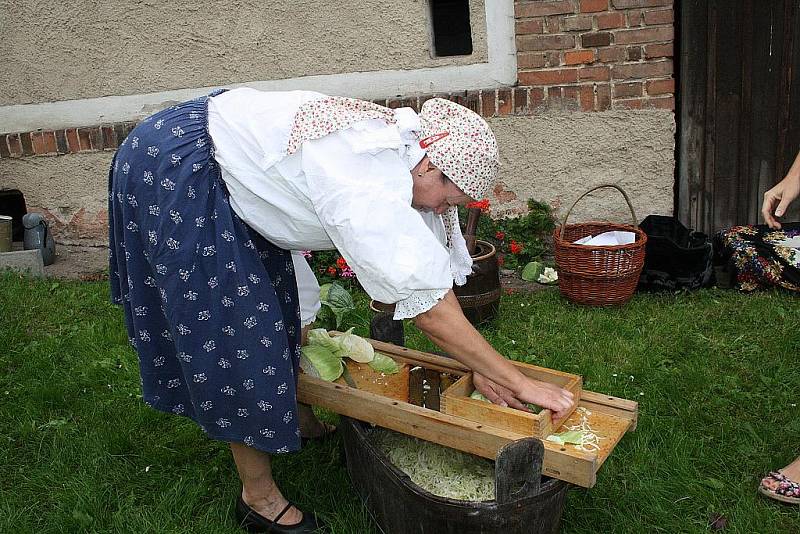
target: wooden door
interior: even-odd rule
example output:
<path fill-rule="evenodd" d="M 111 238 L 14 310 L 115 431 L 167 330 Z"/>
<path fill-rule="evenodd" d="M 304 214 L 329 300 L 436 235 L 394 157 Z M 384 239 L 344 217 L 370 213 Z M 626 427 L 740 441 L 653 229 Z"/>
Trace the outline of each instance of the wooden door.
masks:
<path fill-rule="evenodd" d="M 676 4 L 679 14 L 679 141 L 677 196 L 677 211 L 679 219 L 688 226 L 708 233 L 735 225 L 761 223 L 760 210 L 763 193 L 783 177 L 800 149 L 800 0 L 684 0 Z M 787 215 L 785 220 L 800 220 L 800 200 Z"/>

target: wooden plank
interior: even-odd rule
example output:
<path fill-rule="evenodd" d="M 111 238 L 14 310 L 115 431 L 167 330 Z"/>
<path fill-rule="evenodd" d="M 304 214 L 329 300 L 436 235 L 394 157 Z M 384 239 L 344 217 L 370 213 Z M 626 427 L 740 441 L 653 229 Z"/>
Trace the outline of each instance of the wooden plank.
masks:
<path fill-rule="evenodd" d="M 778 2 L 759 3 L 758 7 L 745 14 L 752 29 L 748 33 L 749 38 L 745 43 L 745 49 L 749 51 L 750 73 L 752 81 L 751 102 L 743 102 L 743 127 L 749 123 L 748 131 L 742 132 L 749 135 L 749 145 L 747 166 L 743 168 L 740 178 L 744 187 L 738 202 L 737 221 L 741 224 L 756 224 L 761 222 L 760 210 L 764 192 L 777 181 L 776 164 L 780 135 L 778 125 L 781 107 L 788 105 L 780 90 L 784 57 L 783 43 L 787 24 L 783 19 L 784 0 Z"/>
<path fill-rule="evenodd" d="M 710 228 L 714 230 L 733 226 L 736 222 L 735 218 L 739 168 L 737 155 L 740 149 L 739 122 L 741 115 L 741 83 L 742 43 L 740 39 L 742 19 L 741 6 L 733 10 L 716 2 L 711 2 L 711 35 L 714 41 L 710 51 L 709 66 L 713 73 L 710 78 L 708 103 L 713 105 L 713 114 L 707 117 L 707 160 L 712 168 L 707 168 L 707 189 L 711 197 Z"/>
<path fill-rule="evenodd" d="M 358 389 L 382 395 L 382 396 L 398 400 L 405 402 L 409 402 L 409 363 L 400 363 L 400 372 L 388 375 L 375 371 L 366 363 L 362 364 L 347 358 L 346 363 L 349 372 Z M 344 378 L 339 378 L 336 382 L 341 384 L 345 384 Z"/>
<path fill-rule="evenodd" d="M 367 338 L 366 339 L 373 345 L 374 349 L 389 355 L 399 360 L 417 365 L 421 365 L 428 369 L 433 369 L 462 375 L 470 371 L 468 367 L 454 359 L 391 344 Z"/>
<path fill-rule="evenodd" d="M 593 411 L 605 413 L 630 421 L 630 426 L 627 431 L 632 431 L 636 429 L 638 422 L 638 403 L 633 401 L 590 391 L 583 390 L 579 406 Z"/>
<path fill-rule="evenodd" d="M 681 3 L 680 16 L 680 38 L 676 43 L 678 50 L 679 75 L 678 79 L 679 125 L 680 132 L 679 139 L 677 202 L 678 208 L 677 213 L 679 220 L 689 227 L 705 231 L 701 215 L 705 198 L 703 179 L 705 168 L 705 140 L 706 92 L 708 69 L 708 0 L 687 0 Z"/>
<path fill-rule="evenodd" d="M 507 443 L 526 437 L 521 435 L 476 423 L 452 416 L 339 384 L 326 382 L 301 373 L 299 379 L 298 402 L 321 406 L 341 414 L 456 449 L 494 460 L 499 449 Z M 543 471 L 548 475 L 588 488 L 595 484 L 598 465 L 598 454 L 574 450 L 545 441 L 545 453 Z"/>
<path fill-rule="evenodd" d="M 557 430 L 556 434 L 568 430 L 588 428 L 598 437 L 597 464 L 598 469 L 608 457 L 624 435 L 630 429 L 631 420 L 603 412 L 581 407 L 570 415 Z M 566 444 L 559 447 L 559 452 L 566 453 L 573 451 L 585 453 L 578 445 Z"/>
<path fill-rule="evenodd" d="M 409 373 L 409 402 L 414 405 L 422 407 L 424 406 L 423 383 L 425 371 L 422 367 L 417 366 L 411 369 Z"/>
<path fill-rule="evenodd" d="M 800 4 L 795 0 L 786 0 L 787 6 L 784 21 L 786 28 L 785 45 L 786 51 L 781 71 L 786 74 L 781 89 L 786 99 L 786 103 L 778 130 L 781 134 L 779 140 L 776 180 L 782 179 L 791 166 L 800 150 Z M 783 219 L 787 221 L 795 221 L 800 220 L 800 202 L 794 201 L 790 207 Z"/>

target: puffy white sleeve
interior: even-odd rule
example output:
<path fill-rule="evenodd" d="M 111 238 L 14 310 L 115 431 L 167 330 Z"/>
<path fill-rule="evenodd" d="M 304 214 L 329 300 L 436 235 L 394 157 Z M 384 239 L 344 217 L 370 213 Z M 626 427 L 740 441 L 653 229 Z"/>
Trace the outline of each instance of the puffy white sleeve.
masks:
<path fill-rule="evenodd" d="M 395 318 L 413 317 L 433 307 L 453 285 L 449 252 L 426 224 L 419 212 L 411 206 L 412 179 L 408 168 L 395 149 L 383 148 L 358 152 L 345 131 L 304 143 L 302 149 L 302 169 L 306 177 L 310 199 L 322 226 L 354 272 L 370 297 L 383 303 L 397 303 Z"/>
<path fill-rule="evenodd" d="M 291 253 L 295 274 L 298 292 L 298 297 L 301 316 L 301 326 L 304 327 L 312 323 L 315 319 L 321 307 L 320 296 L 320 287 L 316 278 L 306 259 L 300 252 L 292 251 Z"/>

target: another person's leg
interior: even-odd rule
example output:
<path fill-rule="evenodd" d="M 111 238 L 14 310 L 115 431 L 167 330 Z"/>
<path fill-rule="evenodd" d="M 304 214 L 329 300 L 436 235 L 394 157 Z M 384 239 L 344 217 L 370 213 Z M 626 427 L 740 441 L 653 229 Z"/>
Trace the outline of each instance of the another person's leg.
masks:
<path fill-rule="evenodd" d="M 795 503 L 800 503 L 800 456 L 790 464 L 776 472 L 771 473 L 762 479 L 760 488 L 760 492 L 767 496 L 784 502 Z"/>
<path fill-rule="evenodd" d="M 286 506 L 288 502 L 272 478 L 270 455 L 240 443 L 229 443 L 234 458 L 242 485 L 242 498 L 245 503 L 266 519 L 273 520 Z M 293 525 L 299 523 L 303 518 L 303 513 L 293 506 L 279 519 L 278 524 L 285 525 Z"/>

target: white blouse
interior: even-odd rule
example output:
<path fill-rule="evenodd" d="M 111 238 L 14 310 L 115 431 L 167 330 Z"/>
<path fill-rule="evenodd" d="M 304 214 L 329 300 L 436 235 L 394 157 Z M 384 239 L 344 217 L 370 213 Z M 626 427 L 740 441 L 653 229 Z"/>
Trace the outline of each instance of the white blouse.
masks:
<path fill-rule="evenodd" d="M 418 211 L 412 207 L 412 169 L 425 154 L 418 144 L 419 118 L 411 108 L 395 109 L 396 124 L 389 125 L 378 119 L 360 121 L 349 128 L 304 143 L 296 153 L 286 156 L 286 147 L 297 108 L 306 101 L 325 97 L 319 93 L 306 91 L 266 92 L 240 87 L 209 99 L 209 130 L 223 178 L 229 190 L 231 206 L 238 216 L 272 243 L 293 251 L 338 249 L 370 297 L 383 303 L 396 303 L 395 319 L 413 317 L 433 307 L 453 285 L 454 273 L 468 271 L 472 264 L 461 235 L 453 235 L 454 253 L 448 251 L 442 218 L 431 211 Z M 312 322 L 320 307 L 317 280 L 300 254 L 294 253 L 303 325 Z"/>

